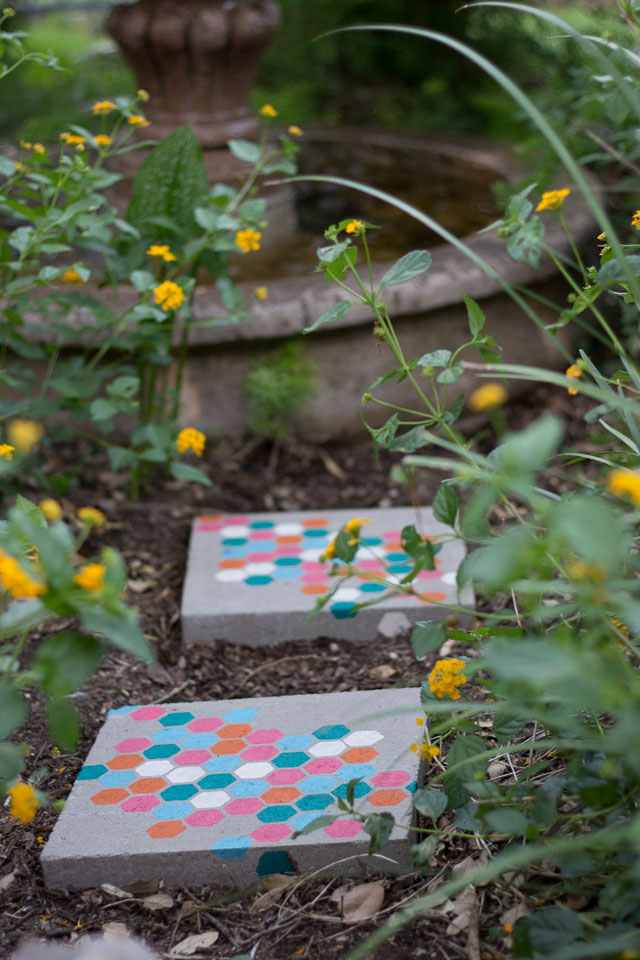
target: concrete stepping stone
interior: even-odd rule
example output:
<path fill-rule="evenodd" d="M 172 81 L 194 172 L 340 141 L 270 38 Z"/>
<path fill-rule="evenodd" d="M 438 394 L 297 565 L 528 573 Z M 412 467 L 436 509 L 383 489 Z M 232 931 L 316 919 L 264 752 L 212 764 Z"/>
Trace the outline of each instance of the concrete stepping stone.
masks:
<path fill-rule="evenodd" d="M 408 868 L 411 833 L 396 825 L 379 856 L 367 857 L 369 837 L 361 821 L 339 810 L 336 799 L 345 797 L 349 781 L 357 779 L 355 808 L 363 814 L 390 812 L 406 829 L 412 822 L 412 794 L 419 780 L 419 754 L 410 749 L 419 732 L 415 719 L 421 714 L 419 688 L 410 688 L 119 708 L 110 712 L 83 767 L 41 857 L 47 887 L 81 889 L 106 883 L 121 886 L 156 878 L 189 886 L 213 883 L 249 884 L 270 873 L 304 872 L 348 860 L 337 867 L 340 873 L 369 864 L 381 871 Z M 319 816 L 341 815 L 316 831 L 294 838 L 293 834 Z"/>
<path fill-rule="evenodd" d="M 217 514 L 198 516 L 193 523 L 182 605 L 183 636 L 186 642 L 207 642 L 219 639 L 253 645 L 270 644 L 293 638 L 338 637 L 354 640 L 369 640 L 375 636 L 384 614 L 402 613 L 407 627 L 416 620 L 438 618 L 447 612 L 432 601 L 457 602 L 456 573 L 466 551 L 458 540 L 445 540 L 436 560 L 437 570 L 419 572 L 415 585 L 422 596 L 396 596 L 353 614 L 353 605 L 372 599 L 386 591 L 375 579 L 383 573 L 385 560 L 399 581 L 412 567 L 401 545 L 401 531 L 405 525 L 415 524 L 422 534 L 435 538 L 451 536 L 451 529 L 435 519 L 431 508 L 421 508 L 418 516 L 413 508 L 369 509 L 365 515 L 372 523 L 362 528 L 362 544 L 354 560 L 360 574 L 338 590 L 314 621 L 305 626 L 304 621 L 318 597 L 328 592 L 334 579 L 330 574 L 332 562 L 319 563 L 319 557 L 341 527 L 357 513 L 353 510 L 225 515 Z M 466 590 L 461 599 L 467 604 L 473 603 L 472 590 Z"/>

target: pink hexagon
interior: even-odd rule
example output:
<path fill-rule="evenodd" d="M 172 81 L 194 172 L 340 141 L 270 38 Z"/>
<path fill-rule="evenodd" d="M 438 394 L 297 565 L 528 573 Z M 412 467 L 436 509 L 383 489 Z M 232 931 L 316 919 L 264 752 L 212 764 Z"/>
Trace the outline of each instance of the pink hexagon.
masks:
<path fill-rule="evenodd" d="M 151 810 L 160 803 L 159 799 L 152 795 L 137 795 L 130 797 L 121 804 L 121 809 L 127 812 L 143 812 Z"/>
<path fill-rule="evenodd" d="M 167 708 L 160 706 L 144 706 L 135 710 L 129 714 L 130 718 L 136 721 L 140 721 L 157 719 L 165 714 Z"/>
<path fill-rule="evenodd" d="M 252 530 L 249 535 L 249 539 L 253 541 L 270 540 L 273 538 L 273 531 L 270 529 L 266 530 Z"/>
<path fill-rule="evenodd" d="M 269 760 L 276 756 L 279 751 L 274 747 L 266 744 L 264 745 L 252 746 L 243 751 L 242 758 L 245 761 L 260 761 Z"/>
<path fill-rule="evenodd" d="M 441 575 L 441 571 L 437 570 L 422 570 L 416 575 L 421 579 L 426 579 L 439 578 Z"/>
<path fill-rule="evenodd" d="M 302 568 L 306 574 L 326 574 L 327 570 L 327 565 L 317 562 L 306 562 L 302 564 Z"/>
<path fill-rule="evenodd" d="M 132 753 L 146 748 L 152 745 L 150 739 L 139 737 L 141 738 L 127 738 L 116 745 L 115 748 L 118 752 L 127 753 Z"/>
<path fill-rule="evenodd" d="M 378 773 L 373 777 L 371 782 L 378 787 L 398 787 L 403 785 L 411 778 L 409 774 L 404 771 L 397 770 Z"/>
<path fill-rule="evenodd" d="M 226 813 L 234 815 L 247 815 L 255 813 L 263 807 L 263 802 L 257 797 L 241 798 L 231 801 L 225 808 Z"/>
<path fill-rule="evenodd" d="M 196 811 L 185 818 L 185 822 L 194 827 L 207 827 L 214 826 L 224 818 L 224 814 L 218 810 L 212 809 L 205 809 Z"/>
<path fill-rule="evenodd" d="M 363 824 L 357 820 L 337 820 L 325 828 L 325 833 L 334 838 L 346 838 L 354 836 L 363 830 Z"/>
<path fill-rule="evenodd" d="M 224 517 L 225 525 L 228 526 L 244 525 L 250 522 L 250 518 L 246 515 L 228 515 Z"/>
<path fill-rule="evenodd" d="M 210 751 L 204 750 L 187 750 L 171 758 L 174 763 L 181 766 L 194 765 L 202 764 L 211 759 L 211 755 Z"/>
<path fill-rule="evenodd" d="M 304 765 L 305 770 L 311 774 L 329 774 L 334 772 L 342 766 L 342 761 L 336 757 L 329 757 L 325 758 L 314 758 Z"/>
<path fill-rule="evenodd" d="M 249 734 L 246 738 L 247 741 L 252 744 L 270 744 L 280 739 L 283 735 L 282 731 L 275 729 L 262 729 L 260 730 L 256 730 Z"/>
<path fill-rule="evenodd" d="M 266 552 L 253 552 L 247 555 L 246 560 L 249 562 L 271 562 L 276 556 L 274 552 Z"/>
<path fill-rule="evenodd" d="M 266 824 L 258 828 L 251 834 L 252 838 L 258 842 L 278 842 L 284 839 L 290 835 L 291 831 L 290 827 L 283 823 L 274 823 L 270 824 Z"/>
<path fill-rule="evenodd" d="M 202 718 L 200 719 L 196 719 L 187 724 L 188 729 L 193 732 L 207 732 L 214 731 L 223 725 L 223 720 L 219 718 Z"/>
<path fill-rule="evenodd" d="M 305 771 L 299 768 L 284 768 L 275 770 L 265 778 L 273 785 L 279 786 L 284 785 L 295 784 L 306 776 Z"/>

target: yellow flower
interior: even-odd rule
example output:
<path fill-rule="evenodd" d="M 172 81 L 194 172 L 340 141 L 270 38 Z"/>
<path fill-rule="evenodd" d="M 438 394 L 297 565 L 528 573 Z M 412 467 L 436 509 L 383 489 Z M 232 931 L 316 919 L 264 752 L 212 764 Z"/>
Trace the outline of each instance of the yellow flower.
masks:
<path fill-rule="evenodd" d="M 148 102 L 150 98 L 149 94 L 146 90 L 142 89 L 137 89 L 137 95 L 138 99 L 143 102 Z"/>
<path fill-rule="evenodd" d="M 62 515 L 62 509 L 58 501 L 52 498 L 45 498 L 37 504 L 45 517 L 50 522 L 56 522 Z"/>
<path fill-rule="evenodd" d="M 84 148 L 85 141 L 84 137 L 66 132 L 64 132 L 59 135 L 61 140 L 68 145 L 72 146 L 76 146 L 80 150 Z"/>
<path fill-rule="evenodd" d="M 178 309 L 184 300 L 184 293 L 179 285 L 171 281 L 165 281 L 154 289 L 155 302 L 161 306 L 163 310 L 168 311 Z"/>
<path fill-rule="evenodd" d="M 117 109 L 117 104 L 110 100 L 105 100 L 94 103 L 92 110 L 94 115 L 104 115 L 109 113 L 116 109 Z"/>
<path fill-rule="evenodd" d="M 640 210 L 637 210 L 634 214 L 632 218 L 631 225 L 635 227 L 636 229 L 640 230 Z"/>
<path fill-rule="evenodd" d="M 327 547 L 325 547 L 320 559 L 323 560 L 330 560 L 335 558 L 336 554 L 335 549 L 335 544 L 336 542 L 334 538 Z"/>
<path fill-rule="evenodd" d="M 582 369 L 576 364 L 571 364 L 565 371 L 565 376 L 566 376 L 572 379 L 579 379 L 582 375 Z M 569 395 L 575 395 L 579 393 L 578 389 L 569 386 L 568 391 Z"/>
<path fill-rule="evenodd" d="M 472 393 L 468 400 L 468 406 L 474 412 L 482 412 L 502 406 L 508 398 L 508 395 L 505 387 L 498 383 L 490 382 L 482 386 Z"/>
<path fill-rule="evenodd" d="M 278 116 L 278 111 L 270 104 L 265 104 L 258 111 L 260 115 L 266 117 L 270 118 L 274 118 Z"/>
<path fill-rule="evenodd" d="M 424 717 L 417 717 L 415 723 L 416 721 L 416 725 L 421 726 L 425 725 L 424 724 Z"/>
<path fill-rule="evenodd" d="M 17 169 L 17 170 L 21 171 L 25 169 L 25 164 L 21 161 L 15 161 L 15 165 Z"/>
<path fill-rule="evenodd" d="M 0 457 L 4 457 L 8 460 L 13 459 L 13 454 L 15 447 L 8 444 L 4 443 L 0 445 Z"/>
<path fill-rule="evenodd" d="M 465 683 L 468 679 L 461 672 L 466 666 L 465 661 L 455 658 L 448 658 L 437 661 L 429 675 L 429 689 L 441 700 L 446 694 L 453 700 L 459 699 L 460 695 L 457 687 Z"/>
<path fill-rule="evenodd" d="M 361 527 L 372 523 L 372 521 L 366 518 L 354 517 L 344 525 L 344 530 L 352 535 L 352 539 L 349 540 L 349 545 L 354 545 L 359 541 L 361 532 Z"/>
<path fill-rule="evenodd" d="M 29 823 L 34 819 L 39 803 L 35 790 L 32 785 L 19 781 L 7 790 L 11 800 L 10 811 L 10 815 L 18 820 L 25 825 Z"/>
<path fill-rule="evenodd" d="M 0 579 L 3 588 L 9 592 L 16 599 L 24 599 L 38 596 L 44 593 L 46 589 L 44 585 L 38 582 L 25 572 L 13 556 L 0 549 Z"/>
<path fill-rule="evenodd" d="M 7 427 L 7 435 L 11 445 L 24 453 L 30 453 L 37 447 L 43 434 L 43 429 L 41 425 L 33 421 L 18 418 L 10 421 Z"/>
<path fill-rule="evenodd" d="M 39 155 L 44 155 L 46 152 L 44 145 L 37 142 L 33 144 L 33 152 Z"/>
<path fill-rule="evenodd" d="M 575 560 L 568 564 L 567 569 L 567 573 L 570 578 L 574 580 L 581 581 L 602 582 L 607 579 L 607 569 L 600 564 L 583 561 L 579 560 Z"/>
<path fill-rule="evenodd" d="M 411 743 L 411 750 L 420 754 L 421 757 L 429 761 L 440 755 L 440 748 L 429 743 L 429 742 L 425 740 L 419 744 L 415 743 Z"/>
<path fill-rule="evenodd" d="M 351 220 L 347 225 L 345 229 L 347 234 L 359 235 L 363 233 L 365 229 L 363 221 L 358 220 Z"/>
<path fill-rule="evenodd" d="M 104 578 L 106 571 L 104 564 L 94 563 L 90 563 L 84 567 L 74 578 L 74 583 L 85 590 L 96 592 L 101 591 L 104 587 Z"/>
<path fill-rule="evenodd" d="M 176 261 L 177 257 L 171 252 L 168 245 L 158 245 L 152 244 L 146 252 L 148 255 L 160 258 L 167 262 Z"/>
<path fill-rule="evenodd" d="M 258 300 L 263 301 L 267 299 L 268 295 L 268 288 L 265 286 L 259 286 L 254 289 L 254 295 Z"/>
<path fill-rule="evenodd" d="M 150 122 L 142 116 L 137 114 L 133 114 L 127 118 L 127 123 L 133 127 L 140 128 L 148 126 Z"/>
<path fill-rule="evenodd" d="M 235 242 L 242 250 L 244 252 L 256 251 L 260 249 L 261 232 L 248 228 L 247 229 L 238 231 L 236 234 Z"/>
<path fill-rule="evenodd" d="M 63 283 L 71 285 L 78 284 L 82 284 L 85 282 L 79 274 L 74 268 L 69 268 L 61 275 L 60 279 Z"/>
<path fill-rule="evenodd" d="M 629 631 L 627 626 L 623 622 L 618 619 L 610 618 L 610 622 L 629 640 Z M 619 642 L 622 643 L 622 641 Z"/>
<path fill-rule="evenodd" d="M 295 125 L 290 125 L 288 128 L 288 132 L 290 135 L 298 137 L 303 135 L 303 131 L 299 126 Z"/>
<path fill-rule="evenodd" d="M 184 428 L 178 435 L 176 442 L 178 451 L 183 453 L 190 449 L 198 456 L 202 456 L 206 440 L 205 434 L 193 428 Z"/>
<path fill-rule="evenodd" d="M 543 192 L 541 200 L 536 208 L 536 212 L 543 211 L 549 209 L 554 210 L 558 210 L 562 207 L 566 197 L 570 194 L 570 190 L 566 188 L 563 189 Z"/>
<path fill-rule="evenodd" d="M 97 134 L 94 137 L 94 142 L 100 146 L 109 146 L 112 142 L 112 138 L 105 134 Z"/>
<path fill-rule="evenodd" d="M 101 510 L 92 506 L 86 506 L 78 509 L 76 514 L 78 519 L 84 524 L 98 528 L 106 525 L 107 517 Z"/>
<path fill-rule="evenodd" d="M 609 492 L 615 496 L 620 497 L 628 496 L 636 506 L 640 506 L 640 472 L 617 468 L 609 473 L 607 480 L 607 488 Z"/>
<path fill-rule="evenodd" d="M 601 232 L 597 237 L 598 242 L 599 241 L 606 241 L 607 237 L 606 232 Z"/>
<path fill-rule="evenodd" d="M 30 150 L 32 149 L 33 145 L 30 141 L 26 141 L 22 139 L 19 141 L 20 145 L 23 149 Z"/>
<path fill-rule="evenodd" d="M 8 17 L 12 17 L 15 16 L 15 11 L 13 8 L 9 7 L 5 7 L 2 11 L 4 15 Z"/>

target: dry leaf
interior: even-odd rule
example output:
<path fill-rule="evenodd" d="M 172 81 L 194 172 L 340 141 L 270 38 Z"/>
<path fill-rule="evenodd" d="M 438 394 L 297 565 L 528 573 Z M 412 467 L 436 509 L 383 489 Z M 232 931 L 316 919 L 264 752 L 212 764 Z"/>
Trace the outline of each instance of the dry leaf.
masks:
<path fill-rule="evenodd" d="M 491 858 L 487 850 L 483 850 L 477 858 L 468 856 L 452 866 L 452 875 L 455 877 L 460 876 L 465 873 L 471 871 L 488 864 Z M 488 881 L 476 882 L 476 886 L 484 886 Z"/>
<path fill-rule="evenodd" d="M 530 911 L 523 902 L 519 902 L 513 907 L 504 912 L 500 919 L 500 924 L 508 929 L 505 930 L 505 936 L 510 934 L 518 919 L 523 917 L 529 915 Z"/>
<path fill-rule="evenodd" d="M 6 891 L 12 884 L 16 879 L 17 874 L 14 871 L 3 876 L 0 880 L 0 892 Z"/>
<path fill-rule="evenodd" d="M 184 957 L 191 957 L 208 948 L 215 943 L 219 936 L 218 931 L 208 931 L 201 934 L 191 935 L 174 946 L 171 950 L 168 955 L 173 960 L 179 960 Z"/>
<path fill-rule="evenodd" d="M 140 594 L 147 591 L 156 585 L 156 581 L 139 579 L 135 580 L 130 579 L 126 581 L 128 589 L 135 593 Z"/>
<path fill-rule="evenodd" d="M 370 670 L 370 676 L 371 676 L 377 679 L 387 679 L 395 675 L 397 671 L 395 668 L 387 664 L 382 664 Z"/>
<path fill-rule="evenodd" d="M 131 937 L 131 933 L 124 923 L 118 922 L 110 922 L 102 925 L 102 931 L 106 940 L 117 940 L 128 939 Z"/>
<path fill-rule="evenodd" d="M 447 928 L 446 933 L 450 937 L 468 930 L 471 924 L 477 920 L 477 915 L 478 905 L 476 892 L 474 886 L 468 886 L 453 900 L 454 916 Z"/>
<path fill-rule="evenodd" d="M 347 479 L 347 475 L 345 472 L 325 450 L 319 448 L 317 451 L 319 457 L 322 461 L 324 466 L 328 473 L 335 477 L 336 479 L 343 480 Z"/>
<path fill-rule="evenodd" d="M 508 766 L 504 763 L 500 761 L 494 761 L 488 765 L 487 774 L 490 780 L 496 780 L 501 778 L 508 770 Z"/>
<path fill-rule="evenodd" d="M 341 887 L 333 893 L 331 899 L 338 903 L 345 923 L 356 923 L 369 919 L 375 915 L 382 905 L 384 897 L 384 886 L 381 882 L 377 881 L 358 885 L 350 888 Z"/>
<path fill-rule="evenodd" d="M 291 875 L 277 873 L 264 876 L 260 878 L 259 885 L 262 890 L 269 891 L 275 888 L 284 888 L 291 885 L 296 878 Z"/>
<path fill-rule="evenodd" d="M 110 896 L 122 899 L 132 899 L 131 894 L 124 890 L 114 885 L 108 883 L 100 884 L 100 889 Z"/>
<path fill-rule="evenodd" d="M 157 893 L 146 897 L 142 902 L 147 909 L 154 911 L 158 910 L 169 909 L 174 906 L 174 901 L 172 897 L 165 893 Z"/>

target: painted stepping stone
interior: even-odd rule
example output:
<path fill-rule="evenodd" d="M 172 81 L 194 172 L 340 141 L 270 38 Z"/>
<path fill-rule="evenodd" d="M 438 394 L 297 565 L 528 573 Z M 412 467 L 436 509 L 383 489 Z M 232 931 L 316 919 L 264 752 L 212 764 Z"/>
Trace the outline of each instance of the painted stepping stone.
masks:
<path fill-rule="evenodd" d="M 421 714 L 419 688 L 414 688 L 118 708 L 111 711 L 83 767 L 41 857 L 47 887 L 82 889 L 106 882 L 120 886 L 156 878 L 191 886 L 214 882 L 254 883 L 262 875 L 320 869 L 350 857 L 338 870 L 370 864 L 384 871 L 409 867 L 408 830 L 396 825 L 379 856 L 367 857 L 369 837 L 360 820 L 341 812 L 336 803 L 346 796 L 348 782 L 357 779 L 355 808 L 363 814 L 390 812 L 406 829 L 412 822 L 411 797 L 419 779 L 418 754 L 410 749 L 417 736 L 416 717 Z M 320 816 L 341 815 L 313 832 L 294 838 L 293 833 Z"/>
<path fill-rule="evenodd" d="M 431 508 L 421 508 L 418 515 L 412 507 L 366 510 L 370 524 L 362 527 L 362 542 L 354 560 L 359 572 L 333 595 L 324 610 L 307 626 L 303 622 L 319 597 L 330 591 L 332 562 L 320 563 L 319 557 L 343 525 L 361 511 L 349 510 L 231 515 L 212 514 L 197 517 L 193 523 L 182 605 L 183 636 L 186 642 L 206 642 L 218 639 L 254 645 L 276 643 L 290 638 L 339 637 L 354 640 L 368 640 L 375 636 L 382 617 L 390 612 L 403 613 L 409 622 L 443 616 L 447 611 L 433 602 L 459 602 L 455 576 L 466 551 L 460 541 L 451 539 L 451 529 L 435 519 Z M 425 537 L 442 538 L 443 546 L 436 559 L 437 569 L 419 572 L 415 585 L 421 596 L 397 595 L 353 614 L 354 604 L 370 601 L 386 591 L 379 582 L 386 563 L 398 583 L 412 566 L 400 543 L 403 526 L 414 524 Z M 467 605 L 473 604 L 473 592 L 468 588 L 460 599 Z"/>

